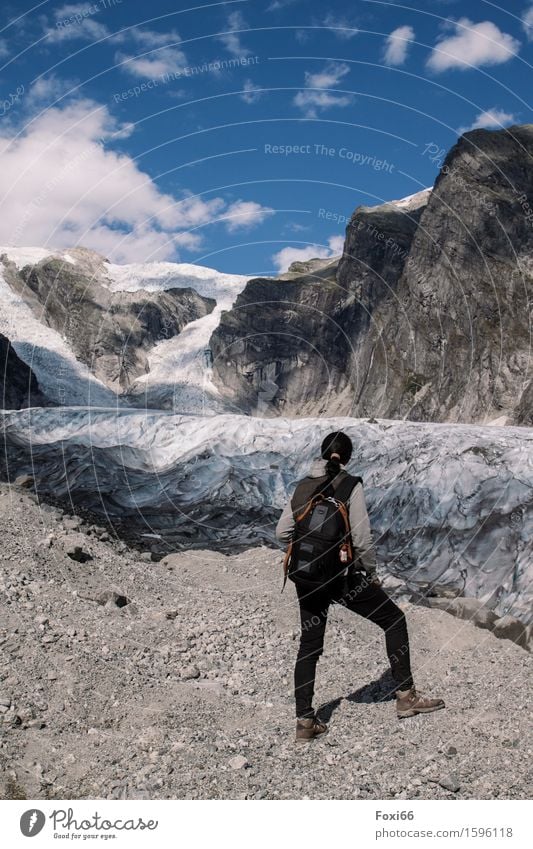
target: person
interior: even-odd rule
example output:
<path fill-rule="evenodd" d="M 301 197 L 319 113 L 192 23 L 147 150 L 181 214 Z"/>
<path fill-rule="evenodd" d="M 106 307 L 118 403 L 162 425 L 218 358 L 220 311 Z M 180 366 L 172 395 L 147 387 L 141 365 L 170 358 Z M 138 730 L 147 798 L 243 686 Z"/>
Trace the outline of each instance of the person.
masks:
<path fill-rule="evenodd" d="M 422 697 L 416 690 L 411 670 L 408 631 L 404 614 L 384 590 L 377 575 L 376 560 L 361 478 L 353 478 L 356 482 L 346 502 L 351 535 L 353 558 L 348 570 L 348 578 L 334 578 L 312 591 L 300 582 L 295 582 L 300 612 L 301 635 L 294 673 L 294 691 L 296 706 L 296 740 L 310 740 L 327 731 L 327 726 L 315 712 L 312 706 L 317 662 L 322 653 L 329 606 L 333 603 L 338 603 L 376 624 L 384 631 L 386 648 L 395 685 L 396 711 L 399 718 L 435 711 L 445 706 L 443 700 Z M 295 527 L 295 517 L 321 485 L 335 487 L 348 473 L 343 469 L 352 456 L 352 442 L 345 433 L 338 431 L 327 435 L 321 444 L 321 458 L 313 462 L 308 476 L 298 483 L 292 497 L 287 503 L 277 524 L 276 535 L 279 542 L 288 543 L 292 540 Z"/>

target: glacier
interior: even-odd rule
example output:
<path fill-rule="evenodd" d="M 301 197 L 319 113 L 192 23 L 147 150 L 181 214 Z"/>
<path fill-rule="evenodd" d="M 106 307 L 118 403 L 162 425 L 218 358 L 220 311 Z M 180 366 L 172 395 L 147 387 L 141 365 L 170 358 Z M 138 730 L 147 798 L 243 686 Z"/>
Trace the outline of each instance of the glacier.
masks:
<path fill-rule="evenodd" d="M 0 259 L 0 332 L 9 338 L 16 353 L 34 372 L 45 394 L 56 403 L 63 405 L 170 407 L 173 411 L 212 415 L 229 409 L 212 380 L 209 340 L 220 320 L 221 311 L 230 309 L 248 281 L 248 276 L 223 273 L 209 267 L 186 263 L 154 262 L 119 265 L 109 262 L 94 252 L 85 251 L 101 261 L 101 266 L 96 272 L 100 282 L 113 292 L 134 291 L 160 292 L 174 288 L 193 288 L 199 295 L 216 299 L 215 309 L 209 314 L 188 324 L 179 335 L 156 344 L 148 354 L 149 371 L 137 379 L 126 396 L 116 394 L 93 375 L 85 364 L 78 361 L 61 334 L 39 319 L 24 300 L 9 284 Z M 52 257 L 73 266 L 84 261 L 76 250 L 57 250 L 52 248 L 0 246 L 0 258 L 4 255 L 19 270 L 27 265 L 33 265 Z"/>
<path fill-rule="evenodd" d="M 274 524 L 295 482 L 305 475 L 325 433 L 340 428 L 351 436 L 355 451 L 347 470 L 362 475 L 378 560 L 384 570 L 414 585 L 429 582 L 458 589 L 465 595 L 479 598 L 501 615 L 508 613 L 529 624 L 533 619 L 531 607 L 533 567 L 533 429 L 350 418 L 267 419 L 229 414 L 210 416 L 176 414 L 171 411 L 106 408 L 62 407 L 1 412 L 5 456 L 9 459 L 10 474 L 27 472 L 35 477 L 38 493 L 65 498 L 106 516 L 111 521 L 126 519 L 142 534 L 161 534 L 168 549 L 187 547 L 205 548 L 223 543 L 234 545 L 274 544 Z"/>

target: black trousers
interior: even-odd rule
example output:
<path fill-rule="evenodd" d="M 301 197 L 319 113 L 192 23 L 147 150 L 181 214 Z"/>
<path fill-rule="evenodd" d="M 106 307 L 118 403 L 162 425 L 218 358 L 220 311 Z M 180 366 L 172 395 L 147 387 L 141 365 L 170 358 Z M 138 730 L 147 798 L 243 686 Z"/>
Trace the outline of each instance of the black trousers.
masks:
<path fill-rule="evenodd" d="M 356 572 L 348 580 L 333 582 L 323 589 L 310 592 L 296 584 L 301 618 L 301 635 L 294 676 L 296 711 L 296 717 L 313 716 L 312 704 L 317 661 L 322 653 L 329 605 L 337 603 L 373 622 L 385 631 L 385 643 L 393 677 L 398 689 L 406 689 L 413 686 L 410 664 L 408 631 L 404 614 L 381 587 L 371 583 L 363 572 Z"/>

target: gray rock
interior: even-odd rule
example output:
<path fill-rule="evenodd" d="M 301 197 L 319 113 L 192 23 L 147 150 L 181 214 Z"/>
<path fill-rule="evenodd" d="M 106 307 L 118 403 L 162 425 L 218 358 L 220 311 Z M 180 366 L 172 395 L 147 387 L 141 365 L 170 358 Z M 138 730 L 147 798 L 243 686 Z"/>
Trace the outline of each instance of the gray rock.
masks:
<path fill-rule="evenodd" d="M 439 778 L 438 783 L 443 788 L 455 793 L 458 792 L 461 786 L 461 783 L 458 777 L 455 773 L 450 773 Z"/>
<path fill-rule="evenodd" d="M 71 534 L 66 536 L 60 540 L 60 544 L 66 555 L 77 562 L 84 563 L 92 559 L 91 553 L 87 550 L 86 543 L 86 537 L 80 533 L 78 534 Z"/>
<path fill-rule="evenodd" d="M 31 406 L 47 405 L 47 401 L 39 387 L 37 379 L 33 371 L 17 354 L 6 336 L 0 333 L 0 390 L 1 404 L 4 409 L 19 409 Z M 20 486 L 29 486 L 34 481 L 28 474 L 20 477 L 31 479 L 26 483 L 18 483 L 18 478 L 14 482 Z"/>
<path fill-rule="evenodd" d="M 512 641 L 519 645 L 523 648 L 527 648 L 528 642 L 528 629 L 519 620 L 509 614 L 495 620 L 492 630 L 495 636 L 501 639 L 507 639 Z"/>
<path fill-rule="evenodd" d="M 238 770 L 246 768 L 250 766 L 249 762 L 248 762 L 247 758 L 241 755 L 237 755 L 232 758 L 228 761 L 228 764 L 232 770 Z"/>
<path fill-rule="evenodd" d="M 31 487 L 34 483 L 34 478 L 30 475 L 24 474 L 16 477 L 15 480 L 15 484 L 20 487 L 27 488 Z"/>
<path fill-rule="evenodd" d="M 468 598 L 459 597 L 455 598 L 428 598 L 429 606 L 435 609 L 443 610 L 459 618 L 472 622 L 479 627 L 491 630 L 498 617 L 496 613 L 488 607 L 486 603 L 479 599 L 473 598 Z"/>
<path fill-rule="evenodd" d="M 82 525 L 82 521 L 79 517 L 73 516 L 75 517 L 63 517 L 63 523 L 64 527 L 69 530 L 76 530 Z"/>
<path fill-rule="evenodd" d="M 185 667 L 181 670 L 180 675 L 181 680 L 191 680 L 196 679 L 200 677 L 200 671 L 195 665 L 190 665 Z"/>

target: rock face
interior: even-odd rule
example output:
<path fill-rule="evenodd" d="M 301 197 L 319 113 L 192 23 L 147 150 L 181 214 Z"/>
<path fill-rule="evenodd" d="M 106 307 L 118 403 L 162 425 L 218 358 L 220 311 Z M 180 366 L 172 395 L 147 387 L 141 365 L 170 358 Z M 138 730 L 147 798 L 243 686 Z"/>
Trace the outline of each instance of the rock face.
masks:
<path fill-rule="evenodd" d="M 224 315 L 210 342 L 215 355 L 214 375 L 222 391 L 248 413 L 263 383 L 274 383 L 262 415 L 307 415 L 330 410 L 336 414 L 370 415 L 417 420 L 531 424 L 533 403 L 530 344 L 533 232 L 533 124 L 498 131 L 478 130 L 465 134 L 449 152 L 432 191 L 374 208 L 358 207 L 348 226 L 344 251 L 338 266 L 303 274 L 301 269 L 278 279 L 250 281 L 231 311 Z"/>
<path fill-rule="evenodd" d="M 260 278 L 249 281 L 230 311 L 223 312 L 219 325 L 210 339 L 214 379 L 224 397 L 235 400 L 243 412 L 266 416 L 273 410 L 288 415 L 305 412 L 308 406 L 320 413 L 339 407 L 338 397 L 349 391 L 349 381 L 345 371 L 346 360 L 349 355 L 349 340 L 341 328 L 349 321 L 354 305 L 339 288 L 335 278 L 337 263 L 314 264 L 313 271 L 299 271 L 286 274 L 280 279 Z"/>
<path fill-rule="evenodd" d="M 30 406 L 41 406 L 47 403 L 40 390 L 35 375 L 29 366 L 18 357 L 6 337 L 0 334 L 0 406 L 4 409 L 17 409 Z"/>
<path fill-rule="evenodd" d="M 263 415 L 349 414 L 356 409 L 359 395 L 361 349 L 368 334 L 372 314 L 394 291 L 403 268 L 416 227 L 429 193 L 425 191 L 403 207 L 392 202 L 376 208 L 359 207 L 348 225 L 344 254 L 340 261 L 314 260 L 294 263 L 283 277 L 251 280 L 237 299 L 232 310 L 224 313 L 210 343 L 214 358 L 213 371 L 221 391 L 248 413 Z"/>
<path fill-rule="evenodd" d="M 148 371 L 147 353 L 157 342 L 174 337 L 190 322 L 206 315 L 214 309 L 215 299 L 202 297 L 190 287 L 170 289 L 160 292 L 112 292 L 107 285 L 104 258 L 84 248 L 71 251 L 78 261 L 73 265 L 59 258 L 47 257 L 34 265 L 28 265 L 18 271 L 13 263 L 5 259 L 5 276 L 12 288 L 17 291 L 43 323 L 57 331 L 66 339 L 77 359 L 89 367 L 91 372 L 107 386 L 117 393 L 125 393 L 137 376 Z"/>
<path fill-rule="evenodd" d="M 533 148 L 533 124 L 500 131 L 475 130 L 462 137 L 447 156 L 416 231 L 397 291 L 397 303 L 389 301 L 379 316 L 367 344 L 375 344 L 375 352 L 361 397 L 361 404 L 379 415 L 405 416 L 416 420 L 483 422 L 504 416 L 511 421 L 524 424 L 531 415 L 531 375 L 531 313 L 528 304 L 532 292 L 533 212 L 533 170 L 530 165 Z"/>

